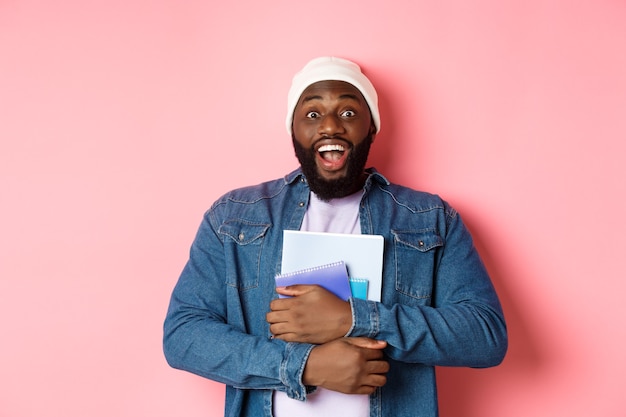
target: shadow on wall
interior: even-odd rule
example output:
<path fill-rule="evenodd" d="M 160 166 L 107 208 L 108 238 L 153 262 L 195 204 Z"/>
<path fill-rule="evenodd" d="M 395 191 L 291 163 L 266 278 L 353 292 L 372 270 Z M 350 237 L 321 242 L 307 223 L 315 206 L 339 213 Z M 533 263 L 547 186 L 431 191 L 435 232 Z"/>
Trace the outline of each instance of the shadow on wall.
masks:
<path fill-rule="evenodd" d="M 506 283 L 513 275 L 506 270 L 506 266 L 483 244 L 479 234 L 475 233 L 467 216 L 463 215 L 464 221 L 472 233 L 475 244 L 490 274 L 502 304 L 507 324 L 509 343 L 508 353 L 499 367 L 483 369 L 437 367 L 440 415 L 444 417 L 485 417 L 484 410 L 490 408 L 488 403 L 501 401 L 493 397 L 494 392 L 502 392 L 509 384 L 512 390 L 518 383 L 506 383 L 512 381 L 534 379 L 539 375 L 545 359 L 536 340 L 533 339 L 533 332 L 525 324 L 523 314 L 517 305 L 514 297 L 506 290 Z"/>

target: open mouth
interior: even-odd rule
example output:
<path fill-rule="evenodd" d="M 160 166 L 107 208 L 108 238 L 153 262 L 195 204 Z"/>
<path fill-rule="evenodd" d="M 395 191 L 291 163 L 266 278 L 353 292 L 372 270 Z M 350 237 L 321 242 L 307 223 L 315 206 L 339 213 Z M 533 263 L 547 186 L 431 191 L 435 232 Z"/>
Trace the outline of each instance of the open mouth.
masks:
<path fill-rule="evenodd" d="M 320 147 L 317 151 L 322 159 L 330 163 L 337 162 L 341 160 L 344 155 L 345 151 L 345 146 L 338 144 L 327 144 L 329 145 L 324 145 Z"/>
<path fill-rule="evenodd" d="M 347 162 L 349 152 L 347 146 L 343 144 L 334 142 L 336 143 L 327 143 L 322 145 L 317 148 L 318 160 L 318 166 L 323 170 L 330 172 L 336 172 L 342 170 L 345 166 Z"/>

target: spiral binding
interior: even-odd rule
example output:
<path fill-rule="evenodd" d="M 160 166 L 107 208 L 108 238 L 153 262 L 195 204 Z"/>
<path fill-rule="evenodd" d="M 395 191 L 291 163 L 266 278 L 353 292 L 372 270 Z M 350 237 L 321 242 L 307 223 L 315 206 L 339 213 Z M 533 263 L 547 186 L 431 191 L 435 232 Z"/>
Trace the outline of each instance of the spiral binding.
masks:
<path fill-rule="evenodd" d="M 310 272 L 331 268 L 339 265 L 343 265 L 346 263 L 343 261 L 338 261 L 332 263 L 308 268 L 287 273 L 276 275 L 277 278 L 290 277 L 292 276 Z"/>

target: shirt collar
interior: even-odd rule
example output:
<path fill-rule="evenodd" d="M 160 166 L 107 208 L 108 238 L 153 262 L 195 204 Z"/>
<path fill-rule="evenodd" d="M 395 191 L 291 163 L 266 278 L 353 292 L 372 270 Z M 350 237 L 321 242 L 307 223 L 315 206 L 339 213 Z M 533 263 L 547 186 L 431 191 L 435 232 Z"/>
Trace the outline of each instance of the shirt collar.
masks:
<path fill-rule="evenodd" d="M 368 177 L 365 184 L 364 188 L 366 191 L 370 189 L 373 182 L 380 183 L 384 185 L 390 185 L 390 183 L 385 176 L 384 176 L 373 167 L 371 167 L 364 170 L 368 173 Z M 292 184 L 297 181 L 305 178 L 300 168 L 298 168 L 291 172 L 284 177 L 285 184 Z"/>

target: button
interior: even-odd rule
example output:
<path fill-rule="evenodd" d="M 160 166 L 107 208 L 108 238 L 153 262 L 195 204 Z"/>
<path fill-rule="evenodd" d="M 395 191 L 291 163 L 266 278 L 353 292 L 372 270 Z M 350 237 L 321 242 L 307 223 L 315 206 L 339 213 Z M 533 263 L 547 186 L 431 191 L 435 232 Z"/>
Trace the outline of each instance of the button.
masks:
<path fill-rule="evenodd" d="M 299 205 L 299 207 L 302 207 L 306 204 L 304 202 L 300 202 Z"/>
<path fill-rule="evenodd" d="M 419 247 L 423 247 L 424 245 L 424 243 L 421 239 L 419 242 L 418 240 L 418 245 Z"/>
<path fill-rule="evenodd" d="M 238 236 L 239 240 L 242 241 L 243 241 L 245 236 L 244 237 L 244 233 L 240 233 Z"/>

